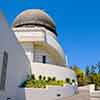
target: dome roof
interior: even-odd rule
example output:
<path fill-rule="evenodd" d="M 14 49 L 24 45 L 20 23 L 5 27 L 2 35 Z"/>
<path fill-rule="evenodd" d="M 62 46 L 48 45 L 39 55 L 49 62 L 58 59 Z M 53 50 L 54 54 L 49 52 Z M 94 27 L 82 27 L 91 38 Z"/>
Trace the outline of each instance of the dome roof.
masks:
<path fill-rule="evenodd" d="M 48 14 L 41 10 L 37 9 L 28 9 L 30 10 L 26 10 L 19 14 L 16 18 L 13 24 L 13 26 L 14 28 L 26 26 L 24 27 L 29 27 L 32 26 L 30 27 L 38 26 L 42 26 L 48 29 L 53 32 L 57 35 L 56 33 L 56 29 L 54 21 L 52 19 Z"/>

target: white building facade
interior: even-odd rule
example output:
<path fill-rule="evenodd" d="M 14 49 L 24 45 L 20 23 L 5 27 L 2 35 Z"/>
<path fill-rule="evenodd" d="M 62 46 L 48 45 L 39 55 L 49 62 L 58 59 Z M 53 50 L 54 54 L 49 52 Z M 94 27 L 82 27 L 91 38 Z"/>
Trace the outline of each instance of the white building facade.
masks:
<path fill-rule="evenodd" d="M 24 49 L 26 54 L 29 59 L 31 63 L 32 74 L 35 74 L 37 76 L 41 74 L 41 75 L 50 76 L 54 76 L 58 79 L 65 79 L 67 76 L 67 74 L 72 78 L 76 80 L 76 78 L 74 72 L 66 67 L 66 61 L 65 56 L 63 50 L 57 40 L 57 34 L 55 25 L 51 17 L 43 11 L 39 10 L 30 9 L 30 10 L 23 11 L 23 12 L 16 17 L 14 22 L 13 25 L 13 31 L 14 31 L 17 38 L 20 43 Z"/>
<path fill-rule="evenodd" d="M 17 100 L 15 99 L 17 92 L 17 90 L 20 85 L 23 81 L 27 79 L 27 76 L 31 74 L 30 63 L 22 47 L 18 42 L 13 32 L 8 26 L 8 24 L 7 24 L 5 19 L 1 12 L 0 13 L 0 100 Z"/>
<path fill-rule="evenodd" d="M 77 90 L 76 86 L 70 85 L 64 85 L 63 87 L 57 86 L 51 86 L 45 89 L 31 88 L 20 88 L 20 86 L 27 78 L 33 74 L 34 74 L 37 79 L 39 75 L 40 75 L 48 77 L 56 77 L 57 80 L 65 80 L 66 78 L 70 78 L 71 80 L 75 80 L 76 83 L 77 81 L 76 76 L 74 72 L 70 69 L 67 66 L 65 57 L 64 52 L 57 40 L 57 35 L 55 24 L 51 17 L 48 14 L 41 10 L 35 9 L 31 9 L 24 11 L 16 17 L 12 26 L 12 31 L 9 29 L 7 25 L 5 26 L 4 23 L 1 23 L 2 27 L 0 30 L 0 54 L 1 52 L 0 63 L 0 70 L 2 70 L 0 73 L 0 88 L 2 88 L 2 85 L 5 81 L 5 90 L 1 91 L 0 92 L 0 100 L 57 100 L 57 94 L 61 93 L 61 95 L 58 100 L 63 100 L 61 99 L 69 96 L 74 95 Z M 0 14 L 0 19 L 4 21 L 3 16 L 2 18 Z M 1 56 L 1 55 L 5 55 L 4 56 L 5 61 L 3 61 L 3 56 Z M 4 63 L 4 65 L 1 64 Z M 5 66 L 4 68 L 2 67 Z"/>

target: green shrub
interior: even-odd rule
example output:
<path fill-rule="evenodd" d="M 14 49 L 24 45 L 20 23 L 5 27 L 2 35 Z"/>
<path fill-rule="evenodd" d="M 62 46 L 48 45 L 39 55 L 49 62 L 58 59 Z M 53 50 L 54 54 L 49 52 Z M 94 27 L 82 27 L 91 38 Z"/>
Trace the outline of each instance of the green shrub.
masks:
<path fill-rule="evenodd" d="M 62 80 L 57 80 L 57 86 L 63 86 L 64 85 L 64 81 Z"/>
<path fill-rule="evenodd" d="M 56 77 L 54 77 L 53 76 L 52 81 L 56 81 Z"/>
<path fill-rule="evenodd" d="M 60 86 L 64 86 L 64 81 L 62 80 L 60 80 Z"/>
<path fill-rule="evenodd" d="M 46 76 L 45 77 L 44 75 L 43 80 L 46 80 Z"/>
<path fill-rule="evenodd" d="M 47 81 L 51 81 L 52 80 L 50 76 L 49 78 L 48 76 Z"/>
<path fill-rule="evenodd" d="M 35 79 L 35 75 L 34 74 L 31 76 L 34 81 Z"/>
<path fill-rule="evenodd" d="M 38 76 L 39 80 L 42 80 L 42 75 L 40 75 Z"/>
<path fill-rule="evenodd" d="M 26 87 L 26 81 L 25 81 L 19 86 L 22 87 Z"/>
<path fill-rule="evenodd" d="M 33 88 L 31 87 L 36 88 L 46 88 L 47 85 L 58 86 L 63 86 L 64 85 L 64 81 L 62 80 L 56 80 L 56 77 L 50 78 L 52 77 L 48 77 L 46 81 L 46 77 L 45 76 L 43 77 L 40 75 L 38 76 L 39 80 L 37 80 L 35 79 L 35 75 L 32 75 L 31 79 L 30 80 L 26 80 L 26 81 L 22 83 L 21 87 Z M 66 80 L 69 82 L 71 81 Z"/>
<path fill-rule="evenodd" d="M 65 82 L 70 84 L 71 82 L 70 78 L 66 78 L 65 81 Z"/>
<path fill-rule="evenodd" d="M 26 81 L 25 87 L 29 88 L 32 87 L 33 87 L 33 83 L 32 80 L 27 80 L 29 81 Z"/>
<path fill-rule="evenodd" d="M 72 79 L 72 83 L 75 83 L 75 81 L 76 80 Z"/>

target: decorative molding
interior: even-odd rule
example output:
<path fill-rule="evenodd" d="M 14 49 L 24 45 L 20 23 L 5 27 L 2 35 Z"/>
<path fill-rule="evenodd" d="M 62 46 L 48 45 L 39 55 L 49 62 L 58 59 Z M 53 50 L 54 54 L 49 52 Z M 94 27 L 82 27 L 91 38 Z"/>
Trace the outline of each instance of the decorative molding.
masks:
<path fill-rule="evenodd" d="M 15 32 L 36 32 L 41 31 L 45 33 L 47 32 L 43 29 L 39 29 L 27 28 L 13 28 L 12 30 Z"/>

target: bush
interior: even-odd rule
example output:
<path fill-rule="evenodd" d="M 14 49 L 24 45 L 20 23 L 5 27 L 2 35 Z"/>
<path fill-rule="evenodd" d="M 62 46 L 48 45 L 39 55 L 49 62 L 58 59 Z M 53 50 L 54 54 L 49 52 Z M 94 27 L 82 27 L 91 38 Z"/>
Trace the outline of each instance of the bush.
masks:
<path fill-rule="evenodd" d="M 75 83 L 75 81 L 76 80 L 72 79 L 72 83 Z"/>
<path fill-rule="evenodd" d="M 51 77 L 48 77 L 47 81 L 49 81 L 47 82 L 51 81 Z"/>
<path fill-rule="evenodd" d="M 34 81 L 35 79 L 35 75 L 34 74 L 31 76 Z"/>
<path fill-rule="evenodd" d="M 18 87 L 26 87 L 26 81 L 25 81 Z"/>
<path fill-rule="evenodd" d="M 58 80 L 57 83 L 58 86 L 63 86 L 64 85 L 64 81 L 62 80 Z"/>
<path fill-rule="evenodd" d="M 44 75 L 43 80 L 46 80 L 46 76 L 45 77 Z"/>
<path fill-rule="evenodd" d="M 42 80 L 42 75 L 40 75 L 38 76 L 39 80 Z"/>
<path fill-rule="evenodd" d="M 56 81 L 56 77 L 54 77 L 53 76 L 52 81 Z"/>
<path fill-rule="evenodd" d="M 70 78 L 66 78 L 65 81 L 65 82 L 70 84 L 71 82 Z"/>
<path fill-rule="evenodd" d="M 46 81 L 46 77 L 45 76 L 42 78 L 42 76 L 41 75 L 38 76 L 39 80 L 37 80 L 35 79 L 35 75 L 32 75 L 31 79 L 30 80 L 26 80 L 25 82 L 22 83 L 21 87 L 27 87 L 27 88 L 32 88 L 33 87 L 33 88 L 46 88 L 47 85 L 52 85 L 52 86 L 63 86 L 64 85 L 64 81 L 63 80 L 56 80 L 56 77 L 51 78 L 51 77 L 48 77 Z M 70 79 L 69 78 L 67 78 L 67 82 L 70 82 Z M 42 80 L 43 79 L 43 80 Z"/>
<path fill-rule="evenodd" d="M 29 81 L 26 81 L 25 87 L 29 88 L 32 87 L 33 87 L 33 83 L 32 80 L 27 80 Z"/>

